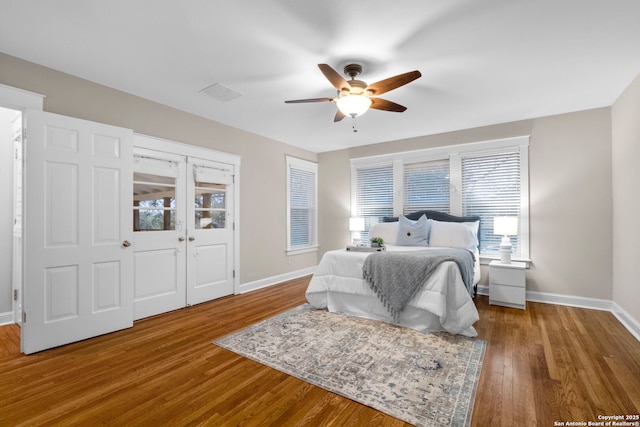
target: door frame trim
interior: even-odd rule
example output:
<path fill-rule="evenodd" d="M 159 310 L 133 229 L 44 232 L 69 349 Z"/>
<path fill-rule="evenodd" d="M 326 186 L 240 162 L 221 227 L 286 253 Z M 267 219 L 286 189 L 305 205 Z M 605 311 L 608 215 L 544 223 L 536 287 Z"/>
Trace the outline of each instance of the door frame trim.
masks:
<path fill-rule="evenodd" d="M 179 155 L 195 157 L 220 163 L 231 164 L 235 166 L 239 166 L 241 162 L 241 156 L 206 148 L 160 138 L 139 134 L 134 132 L 134 147 L 145 148 L 150 150 L 176 154 Z"/>
<path fill-rule="evenodd" d="M 42 111 L 45 95 L 40 94 L 2 84 L 0 84 L 0 105 L 12 109 L 24 111 L 26 109 L 30 109 Z"/>
<path fill-rule="evenodd" d="M 23 120 L 22 126 L 24 129 L 24 121 L 23 117 L 26 110 L 30 109 L 38 111 L 43 111 L 43 106 L 45 95 L 14 87 L 3 84 L 0 84 L 0 106 L 9 109 L 15 110 L 20 112 L 22 116 L 21 120 Z M 20 283 L 16 283 L 13 279 L 16 275 L 12 273 L 12 281 L 11 285 L 12 293 L 17 289 L 20 294 L 19 298 L 21 302 L 24 294 L 23 280 L 24 262 L 25 257 L 24 250 L 24 245 L 21 246 L 20 251 L 19 269 L 20 267 Z M 11 313 L 0 313 L 0 325 L 9 324 L 21 324 L 21 318 L 16 318 L 17 301 L 13 299 L 13 295 L 9 295 L 12 302 Z M 12 260 L 12 265 L 15 266 L 15 260 Z M 23 170 L 25 160 L 23 156 Z M 15 255 L 15 247 L 12 251 Z M 24 199 L 24 189 L 23 191 L 23 201 Z M 11 203 L 16 203 L 13 199 Z"/>

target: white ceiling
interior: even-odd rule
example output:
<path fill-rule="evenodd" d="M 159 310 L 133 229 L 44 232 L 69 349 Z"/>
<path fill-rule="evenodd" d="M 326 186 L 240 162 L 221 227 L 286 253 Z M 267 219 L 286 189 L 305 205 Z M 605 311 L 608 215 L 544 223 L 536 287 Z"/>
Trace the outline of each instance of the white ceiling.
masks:
<path fill-rule="evenodd" d="M 89 1 L 85 0 L 0 0 L 0 51 L 27 60 L 292 145 L 318 152 L 611 105 L 640 71 L 640 0 L 626 0 L 342 0 L 305 1 L 301 0 L 136 0 Z M 369 83 L 417 69 L 424 75 L 418 80 L 380 96 L 408 107 L 404 114 L 372 110 L 357 120 L 357 133 L 352 132 L 352 119 L 334 123 L 335 103 L 285 104 L 283 100 L 335 96 L 336 92 L 316 66 L 326 62 L 339 72 L 348 62 L 359 62 L 365 69 L 359 78 Z M 244 94 L 240 97 L 223 103 L 198 91 L 217 83 Z"/>

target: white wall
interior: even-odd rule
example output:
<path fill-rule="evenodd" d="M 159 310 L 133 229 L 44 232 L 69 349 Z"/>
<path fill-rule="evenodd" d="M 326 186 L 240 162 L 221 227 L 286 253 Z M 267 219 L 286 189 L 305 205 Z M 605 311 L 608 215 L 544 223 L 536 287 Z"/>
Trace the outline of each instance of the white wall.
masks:
<path fill-rule="evenodd" d="M 285 156 L 289 155 L 311 161 L 316 161 L 316 154 L 299 148 L 234 128 L 163 105 L 0 53 L 0 83 L 44 95 L 44 111 L 55 113 L 132 129 L 138 133 L 225 152 L 241 156 L 240 176 L 240 282 L 243 284 L 312 268 L 317 264 L 316 252 L 286 256 L 286 173 Z"/>
<path fill-rule="evenodd" d="M 16 115 L 15 111 L 0 108 L 0 313 L 12 312 L 12 260 L 13 222 L 13 143 L 11 137 L 11 121 Z"/>
<path fill-rule="evenodd" d="M 640 325 L 640 277 L 637 270 L 640 257 L 640 221 L 637 216 L 640 211 L 640 74 L 612 106 L 612 122 L 613 126 L 612 139 L 613 204 L 613 300 Z"/>
<path fill-rule="evenodd" d="M 612 299 L 612 195 L 611 172 L 611 120 L 609 107 L 460 131 L 390 142 L 319 154 L 320 175 L 321 243 L 322 252 L 341 247 L 348 241 L 348 230 L 350 174 L 349 159 L 398 152 L 526 135 L 531 135 L 529 150 L 530 192 L 530 245 L 531 267 L 527 272 L 527 290 L 533 291 L 608 300 Z M 483 268 L 482 284 L 487 284 L 488 271 Z"/>

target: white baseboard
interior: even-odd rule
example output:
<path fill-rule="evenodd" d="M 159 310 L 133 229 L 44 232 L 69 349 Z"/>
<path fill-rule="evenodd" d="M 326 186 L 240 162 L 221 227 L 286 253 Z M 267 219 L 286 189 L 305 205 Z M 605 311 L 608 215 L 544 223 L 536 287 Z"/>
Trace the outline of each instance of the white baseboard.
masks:
<path fill-rule="evenodd" d="M 640 341 L 640 323 L 626 312 L 623 308 L 618 305 L 617 303 L 613 302 L 611 311 L 613 314 L 638 341 Z"/>
<path fill-rule="evenodd" d="M 630 315 L 616 303 L 610 300 L 599 299 L 542 292 L 530 291 L 526 291 L 526 301 L 569 306 L 583 308 L 607 311 L 611 312 L 630 333 L 640 342 L 640 323 Z M 477 291 L 479 295 L 489 295 L 489 287 L 485 285 L 479 286 Z"/>
<path fill-rule="evenodd" d="M 611 311 L 612 305 L 612 301 L 608 300 L 583 297 L 549 293 L 532 291 L 526 291 L 527 296 L 526 297 L 527 301 L 569 306 L 607 311 Z"/>
<path fill-rule="evenodd" d="M 255 281 L 242 284 L 239 286 L 240 290 L 240 294 L 271 286 L 276 284 L 301 277 L 313 274 L 315 272 L 316 266 L 304 269 L 278 275 Z"/>
<path fill-rule="evenodd" d="M 14 319 L 14 315 L 13 312 L 6 312 L 4 313 L 0 313 L 0 326 L 15 323 Z"/>

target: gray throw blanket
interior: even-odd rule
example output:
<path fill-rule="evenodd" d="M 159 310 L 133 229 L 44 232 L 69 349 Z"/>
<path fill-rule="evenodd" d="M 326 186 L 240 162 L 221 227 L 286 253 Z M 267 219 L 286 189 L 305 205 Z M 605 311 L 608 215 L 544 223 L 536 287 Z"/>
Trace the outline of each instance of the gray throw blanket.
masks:
<path fill-rule="evenodd" d="M 379 252 L 373 253 L 366 258 L 363 267 L 363 277 L 393 317 L 394 321 L 397 321 L 400 313 L 436 268 L 445 261 L 452 261 L 456 262 L 460 270 L 465 287 L 470 293 L 473 284 L 475 256 L 470 250 L 455 248 L 444 248 L 425 251 L 393 252 Z"/>

